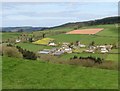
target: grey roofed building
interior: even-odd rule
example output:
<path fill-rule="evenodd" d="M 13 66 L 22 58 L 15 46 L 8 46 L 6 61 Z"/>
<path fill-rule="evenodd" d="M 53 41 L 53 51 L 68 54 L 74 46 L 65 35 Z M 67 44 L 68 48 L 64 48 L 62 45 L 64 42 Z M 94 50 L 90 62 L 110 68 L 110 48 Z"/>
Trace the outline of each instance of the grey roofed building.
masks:
<path fill-rule="evenodd" d="M 55 56 L 59 56 L 63 54 L 65 52 L 63 51 L 58 51 L 54 53 Z"/>
<path fill-rule="evenodd" d="M 38 53 L 43 54 L 49 54 L 50 52 L 50 50 L 49 49 L 45 49 L 41 51 L 38 51 Z"/>

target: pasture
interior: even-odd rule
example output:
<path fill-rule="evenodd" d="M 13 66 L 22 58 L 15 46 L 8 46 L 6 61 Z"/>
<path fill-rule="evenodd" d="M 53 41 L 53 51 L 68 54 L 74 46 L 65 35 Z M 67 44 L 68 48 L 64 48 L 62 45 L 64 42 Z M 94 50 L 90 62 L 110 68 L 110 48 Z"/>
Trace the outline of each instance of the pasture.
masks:
<path fill-rule="evenodd" d="M 88 44 L 92 42 L 93 41 L 95 41 L 96 44 L 111 44 L 118 43 L 118 30 L 114 24 L 110 24 L 106 25 L 100 25 L 88 26 L 78 29 L 79 30 L 84 29 L 82 30 L 87 29 L 98 28 L 102 29 L 103 28 L 105 29 L 99 32 L 94 35 L 86 35 L 74 34 L 76 35 L 72 34 L 64 34 L 66 33 L 62 34 L 51 36 L 49 37 L 53 38 L 58 42 L 64 42 L 62 41 L 66 42 L 70 42 L 81 41 L 81 43 L 86 44 Z"/>
<path fill-rule="evenodd" d="M 2 33 L 2 40 L 6 40 L 12 38 L 16 38 L 22 34 L 23 33 L 13 32 L 5 32 L 7 33 Z"/>
<path fill-rule="evenodd" d="M 115 37 L 106 37 L 102 36 L 104 37 L 93 35 L 81 35 L 77 34 L 79 35 L 69 34 L 71 35 L 67 34 L 58 34 L 60 35 L 50 36 L 50 37 L 55 39 L 56 42 L 72 42 L 79 41 L 83 44 L 87 44 L 87 45 L 91 43 L 93 41 L 95 41 L 96 44 L 113 44 L 118 42 L 117 38 Z"/>
<path fill-rule="evenodd" d="M 38 45 L 31 43 L 19 43 L 15 45 L 18 46 L 19 46 L 23 48 L 24 49 L 35 52 L 39 51 L 40 50 L 53 48 L 50 46 Z"/>
<path fill-rule="evenodd" d="M 76 66 L 60 64 L 54 64 L 40 61 L 24 60 L 26 59 L 11 58 L 3 56 L 3 78 L 3 89 L 42 89 L 94 89 L 117 89 L 118 87 L 118 71 L 113 70 L 109 70 L 93 68 L 89 68 Z"/>

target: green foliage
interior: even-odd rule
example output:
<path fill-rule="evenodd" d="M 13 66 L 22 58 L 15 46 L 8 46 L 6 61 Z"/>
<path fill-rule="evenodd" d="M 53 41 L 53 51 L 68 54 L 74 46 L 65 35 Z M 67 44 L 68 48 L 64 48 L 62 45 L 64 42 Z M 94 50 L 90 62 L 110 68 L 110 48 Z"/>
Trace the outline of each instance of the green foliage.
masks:
<path fill-rule="evenodd" d="M 10 47 L 4 46 L 2 52 L 3 54 L 1 55 L 5 55 L 9 57 L 13 57 L 22 58 L 22 54 L 14 47 Z"/>
<path fill-rule="evenodd" d="M 33 52 L 32 52 L 25 50 L 18 46 L 15 47 L 20 51 L 18 52 L 21 52 L 23 56 L 23 58 L 27 59 L 36 60 L 37 58 L 36 54 Z"/>

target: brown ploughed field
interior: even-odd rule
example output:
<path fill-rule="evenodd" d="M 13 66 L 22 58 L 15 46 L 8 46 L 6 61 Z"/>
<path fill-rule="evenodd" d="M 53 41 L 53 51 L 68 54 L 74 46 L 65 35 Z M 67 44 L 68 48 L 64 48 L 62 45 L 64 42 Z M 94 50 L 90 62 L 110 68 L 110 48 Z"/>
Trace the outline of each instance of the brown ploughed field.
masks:
<path fill-rule="evenodd" d="M 95 34 L 103 30 L 103 28 L 95 28 L 91 29 L 87 29 L 75 30 L 65 33 L 67 34 Z"/>

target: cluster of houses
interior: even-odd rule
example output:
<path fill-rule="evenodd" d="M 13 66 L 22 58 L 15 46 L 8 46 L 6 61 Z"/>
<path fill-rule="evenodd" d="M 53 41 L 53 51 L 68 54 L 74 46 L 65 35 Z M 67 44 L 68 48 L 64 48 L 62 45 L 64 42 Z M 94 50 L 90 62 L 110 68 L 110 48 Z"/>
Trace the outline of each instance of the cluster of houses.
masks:
<path fill-rule="evenodd" d="M 76 44 L 72 44 L 72 46 L 70 43 L 66 42 L 62 43 L 61 47 L 59 48 L 45 49 L 41 50 L 43 51 L 39 51 L 37 52 L 41 54 L 45 54 L 60 55 L 66 53 L 72 53 L 74 49 L 80 48 L 84 48 L 86 49 L 82 52 L 91 53 L 95 53 L 96 51 L 96 50 L 100 52 L 101 53 L 107 53 L 112 49 L 113 45 L 106 45 L 92 46 L 87 47 L 86 45 L 80 43 L 80 42 L 79 40 Z M 48 45 L 48 46 L 52 46 L 56 47 L 58 45 L 56 43 L 52 42 L 51 41 Z M 22 41 L 20 39 L 16 39 L 16 43 L 18 43 Z"/>
<path fill-rule="evenodd" d="M 38 53 L 43 54 L 49 54 L 57 56 L 61 55 L 65 53 L 72 53 L 72 48 L 71 48 L 67 45 L 70 43 L 63 43 L 62 47 L 61 48 L 57 48 L 47 49 L 43 49 L 42 51 L 38 51 Z M 53 45 L 52 44 L 52 46 L 53 46 Z"/>
<path fill-rule="evenodd" d="M 85 50 L 85 52 L 91 53 L 95 53 L 96 51 L 96 50 L 100 52 L 101 53 L 107 53 L 112 49 L 113 45 L 102 45 L 98 46 L 90 46 L 89 49 Z"/>
<path fill-rule="evenodd" d="M 74 49 L 80 48 L 84 48 L 86 49 L 82 52 L 91 53 L 95 53 L 96 51 L 96 50 L 100 52 L 101 53 L 107 53 L 111 50 L 113 46 L 111 45 L 105 45 L 93 46 L 89 46 L 87 49 L 86 45 L 82 44 L 79 42 L 78 41 L 77 45 L 70 45 L 70 43 L 65 42 L 63 43 L 62 44 L 60 48 L 45 49 L 41 50 L 43 51 L 38 51 L 38 53 L 43 54 L 49 54 L 57 56 L 61 55 L 65 53 L 72 53 Z M 50 43 L 49 46 L 56 46 L 56 44 L 54 43 Z"/>

